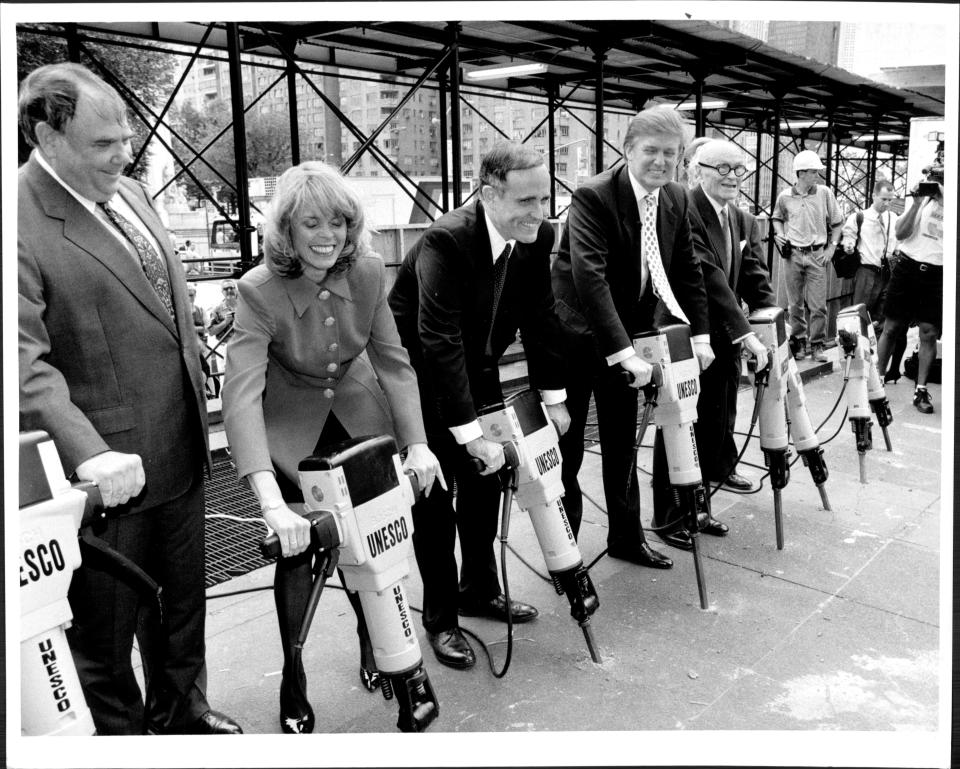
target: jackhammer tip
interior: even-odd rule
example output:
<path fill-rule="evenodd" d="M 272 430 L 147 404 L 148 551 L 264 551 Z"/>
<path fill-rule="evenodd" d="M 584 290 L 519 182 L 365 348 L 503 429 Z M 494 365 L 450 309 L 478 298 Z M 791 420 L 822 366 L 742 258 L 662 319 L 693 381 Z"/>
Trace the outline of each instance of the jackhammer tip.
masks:
<path fill-rule="evenodd" d="M 592 660 L 595 664 L 601 664 L 602 660 L 597 650 L 590 626 L 586 622 L 580 625 Z"/>
<path fill-rule="evenodd" d="M 860 480 L 861 484 L 867 484 L 866 455 L 862 451 L 859 455 L 859 464 Z"/>
<path fill-rule="evenodd" d="M 825 487 L 823 484 L 819 484 L 818 488 L 824 509 L 824 510 L 828 511 L 832 511 Z"/>

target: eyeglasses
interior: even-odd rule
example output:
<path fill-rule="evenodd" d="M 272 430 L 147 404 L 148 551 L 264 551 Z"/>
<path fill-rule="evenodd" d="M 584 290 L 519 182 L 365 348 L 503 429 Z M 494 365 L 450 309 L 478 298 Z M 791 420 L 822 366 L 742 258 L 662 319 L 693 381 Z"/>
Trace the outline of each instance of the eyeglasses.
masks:
<path fill-rule="evenodd" d="M 698 165 L 716 170 L 721 176 L 726 176 L 732 171 L 737 178 L 741 178 L 748 173 L 747 167 L 741 164 L 734 166 L 725 163 L 715 166 L 700 162 L 699 161 Z"/>

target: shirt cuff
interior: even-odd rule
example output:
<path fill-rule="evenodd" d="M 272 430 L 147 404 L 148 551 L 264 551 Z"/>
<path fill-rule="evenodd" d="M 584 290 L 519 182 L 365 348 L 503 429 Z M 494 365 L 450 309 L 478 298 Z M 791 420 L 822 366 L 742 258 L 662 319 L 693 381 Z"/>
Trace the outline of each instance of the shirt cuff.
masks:
<path fill-rule="evenodd" d="M 540 390 L 540 396 L 545 406 L 555 405 L 564 402 L 566 399 L 566 393 L 565 389 L 560 389 L 558 390 Z"/>
<path fill-rule="evenodd" d="M 710 338 L 710 334 L 699 334 L 691 337 L 692 344 L 709 344 Z"/>
<path fill-rule="evenodd" d="M 483 436 L 482 430 L 478 421 L 476 420 L 463 425 L 453 426 L 449 428 L 455 439 L 458 444 L 463 445 L 475 439 Z"/>
<path fill-rule="evenodd" d="M 732 340 L 732 344 L 736 344 L 741 342 L 749 336 L 755 332 L 749 332 L 745 334 L 744 334 L 737 338 Z"/>
<path fill-rule="evenodd" d="M 613 354 L 606 356 L 606 361 L 609 366 L 613 366 L 629 358 L 635 354 L 635 350 L 631 347 L 625 348 Z"/>

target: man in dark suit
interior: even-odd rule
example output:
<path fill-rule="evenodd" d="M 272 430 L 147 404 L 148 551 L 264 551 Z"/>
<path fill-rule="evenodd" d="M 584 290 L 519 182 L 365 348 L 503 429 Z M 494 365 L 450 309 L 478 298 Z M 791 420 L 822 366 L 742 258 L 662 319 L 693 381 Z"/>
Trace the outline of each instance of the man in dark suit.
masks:
<path fill-rule="evenodd" d="M 777 304 L 763 261 L 763 251 L 755 218 L 735 205 L 742 179 L 747 172 L 742 151 L 732 142 L 714 139 L 704 143 L 698 150 L 691 164 L 692 176 L 696 183 L 688 194 L 690 203 L 688 214 L 695 252 L 701 264 L 707 289 L 710 323 L 710 342 L 716 356 L 712 365 L 701 374 L 695 434 L 704 479 L 715 486 L 721 484 L 740 490 L 750 490 L 752 483 L 735 472 L 738 451 L 733 436 L 736 419 L 737 397 L 741 372 L 740 357 L 742 347 L 755 356 L 760 369 L 766 364 L 766 349 L 753 332 L 740 304 L 742 299 L 753 310 Z M 654 525 L 660 527 L 672 521 L 677 515 L 670 508 L 669 486 L 662 449 L 658 443 L 654 465 Z M 680 530 L 660 535 L 667 543 L 685 549 L 693 548 L 688 533 Z M 699 528 L 706 533 L 722 536 L 729 532 L 726 525 L 709 515 Z"/>
<path fill-rule="evenodd" d="M 505 619 L 507 606 L 500 587 L 493 547 L 497 531 L 500 488 L 496 473 L 505 462 L 501 445 L 484 439 L 476 417 L 480 408 L 503 401 L 497 363 L 519 330 L 527 359 L 531 386 L 539 389 L 549 414 L 562 434 L 570 424 L 564 403 L 564 365 L 560 355 L 562 340 L 550 287 L 549 260 L 554 231 L 545 219 L 550 193 L 550 177 L 540 153 L 516 144 L 499 143 L 481 161 L 479 199 L 438 218 L 406 255 L 389 298 L 401 338 L 417 371 L 429 446 L 439 458 L 446 478 L 456 478 L 457 497 L 455 517 L 450 493 L 436 485 L 429 499 L 414 508 L 414 547 L 424 586 L 423 624 L 439 662 L 462 669 L 475 664 L 475 654 L 458 626 L 458 614 Z M 526 622 L 538 616 L 535 607 L 511 601 L 513 622 Z M 462 563 L 458 596 L 454 525 L 459 532 Z M 479 475 L 465 466 L 470 456 L 480 459 L 487 468 Z"/>
<path fill-rule="evenodd" d="M 595 398 L 601 446 L 603 484 L 609 521 L 608 555 L 654 568 L 671 568 L 672 561 L 648 546 L 642 529 L 634 447 L 638 401 L 637 388 L 649 382 L 652 367 L 634 353 L 631 337 L 665 323 L 689 322 L 701 370 L 713 360 L 708 333 L 707 299 L 700 266 L 693 252 L 687 216 L 688 203 L 682 186 L 671 181 L 683 147 L 686 128 L 673 108 L 656 107 L 641 112 L 630 121 L 624 143 L 624 163 L 593 177 L 575 191 L 552 276 L 557 312 L 567 333 L 567 357 L 576 363 L 578 377 L 571 377 L 567 387 L 571 427 L 561 440 L 565 492 L 564 505 L 574 530 L 578 531 L 582 515 L 581 492 L 577 477 L 582 462 L 584 430 L 591 393 Z"/>
<path fill-rule="evenodd" d="M 143 569 L 162 589 L 162 617 L 114 567 L 87 551 L 68 592 L 74 620 L 68 635 L 85 697 L 99 734 L 179 733 L 236 734 L 241 727 L 206 703 L 203 467 L 208 460 L 205 402 L 198 346 L 181 266 L 143 187 L 121 175 L 132 156 L 124 103 L 113 89 L 79 64 L 53 64 L 34 70 L 21 84 L 19 99 L 20 128 L 34 150 L 18 178 L 19 377 L 21 430 L 45 430 L 52 436 L 67 474 L 97 483 L 110 519 L 94 531 L 107 545 Z M 130 661 L 135 631 L 144 665 L 149 700 L 144 704 Z"/>

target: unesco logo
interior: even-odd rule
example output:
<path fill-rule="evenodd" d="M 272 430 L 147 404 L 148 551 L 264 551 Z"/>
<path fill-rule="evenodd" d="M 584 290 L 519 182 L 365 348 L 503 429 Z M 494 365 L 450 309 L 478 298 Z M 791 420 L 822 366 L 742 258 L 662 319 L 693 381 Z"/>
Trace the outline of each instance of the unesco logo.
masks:
<path fill-rule="evenodd" d="M 315 501 L 319 503 L 323 501 L 324 497 L 322 490 L 318 485 L 313 485 L 311 488 L 311 495 Z"/>

